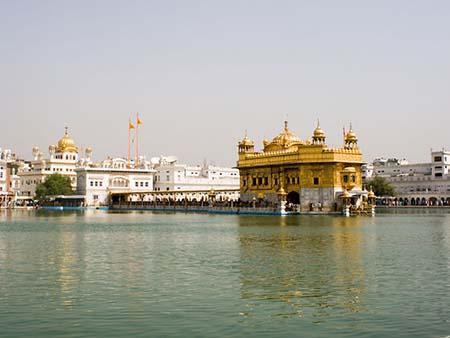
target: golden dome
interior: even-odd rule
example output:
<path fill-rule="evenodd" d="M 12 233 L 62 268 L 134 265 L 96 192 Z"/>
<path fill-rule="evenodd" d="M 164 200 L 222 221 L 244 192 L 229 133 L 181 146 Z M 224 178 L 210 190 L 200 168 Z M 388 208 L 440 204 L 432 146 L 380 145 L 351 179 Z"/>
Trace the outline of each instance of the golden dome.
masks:
<path fill-rule="evenodd" d="M 350 129 L 345 136 L 345 141 L 348 142 L 357 142 L 358 139 L 356 133 L 353 131 L 351 126 L 350 125 Z"/>
<path fill-rule="evenodd" d="M 343 198 L 350 198 L 351 196 L 347 190 L 344 190 L 340 197 Z"/>
<path fill-rule="evenodd" d="M 313 134 L 315 138 L 318 138 L 325 137 L 325 133 L 324 132 L 320 127 L 319 125 L 314 131 L 314 134 Z"/>
<path fill-rule="evenodd" d="M 283 150 L 288 148 L 294 146 L 305 144 L 305 143 L 292 133 L 288 128 L 288 123 L 286 120 L 284 123 L 285 125 L 283 131 L 278 135 L 269 143 L 268 142 L 265 146 L 264 151 L 274 151 Z"/>
<path fill-rule="evenodd" d="M 317 122 L 317 126 L 314 131 L 313 134 L 313 138 L 318 138 L 316 139 L 325 138 L 325 133 L 320 126 L 320 124 L 318 120 Z"/>
<path fill-rule="evenodd" d="M 247 133 L 245 136 L 239 143 L 240 146 L 254 146 L 254 141 L 250 140 L 247 135 Z"/>
<path fill-rule="evenodd" d="M 376 196 L 372 189 L 370 189 L 370 191 L 368 193 L 368 198 L 375 198 Z"/>
<path fill-rule="evenodd" d="M 68 135 L 68 128 L 66 127 L 65 133 L 63 137 L 58 141 L 58 143 L 56 151 L 61 153 L 62 152 L 71 152 L 78 153 L 78 148 L 75 143 L 73 139 Z"/>

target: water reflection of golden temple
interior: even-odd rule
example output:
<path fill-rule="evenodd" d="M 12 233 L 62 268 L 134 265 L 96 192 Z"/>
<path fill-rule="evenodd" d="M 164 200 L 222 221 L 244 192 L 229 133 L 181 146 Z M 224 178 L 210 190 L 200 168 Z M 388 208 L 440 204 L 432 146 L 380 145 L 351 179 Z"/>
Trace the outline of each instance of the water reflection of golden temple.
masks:
<path fill-rule="evenodd" d="M 290 207 L 300 212 L 317 211 L 330 212 L 343 210 L 347 200 L 356 206 L 360 206 L 367 198 L 368 192 L 362 189 L 362 154 L 358 146 L 358 139 L 352 128 L 344 134 L 344 145 L 339 148 L 329 148 L 326 144 L 326 137 L 318 122 L 311 139 L 302 140 L 296 136 L 289 130 L 286 120 L 282 132 L 271 141 L 264 139 L 262 151 L 255 151 L 255 143 L 246 136 L 238 143 L 238 159 L 237 166 L 240 171 L 240 184 L 241 200 L 245 202 L 256 202 L 268 205 L 278 205 L 282 211 Z"/>

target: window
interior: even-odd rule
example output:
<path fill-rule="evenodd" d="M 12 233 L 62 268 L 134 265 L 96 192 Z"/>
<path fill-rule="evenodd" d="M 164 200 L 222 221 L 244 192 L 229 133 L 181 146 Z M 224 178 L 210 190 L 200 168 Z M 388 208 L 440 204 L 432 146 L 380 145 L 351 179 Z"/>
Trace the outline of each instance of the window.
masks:
<path fill-rule="evenodd" d="M 442 177 L 442 173 L 435 173 L 435 177 Z"/>
<path fill-rule="evenodd" d="M 93 199 L 96 200 L 98 200 L 98 195 L 93 195 Z"/>
<path fill-rule="evenodd" d="M 434 158 L 434 162 L 441 162 L 442 161 L 442 157 L 440 156 L 435 156 Z"/>
<path fill-rule="evenodd" d="M 258 185 L 262 185 L 262 177 L 259 177 L 258 180 Z"/>
<path fill-rule="evenodd" d="M 268 177 L 264 177 L 264 185 L 268 185 Z"/>
<path fill-rule="evenodd" d="M 247 180 L 243 179 L 243 186 L 246 186 L 246 181 Z"/>
<path fill-rule="evenodd" d="M 92 181 L 90 181 L 90 186 L 93 187 L 94 186 L 94 182 Z"/>
<path fill-rule="evenodd" d="M 140 182 L 140 186 L 143 187 L 144 186 L 144 182 Z"/>
<path fill-rule="evenodd" d="M 149 182 L 145 182 L 145 187 L 148 187 L 149 186 Z"/>
<path fill-rule="evenodd" d="M 169 187 L 167 187 L 166 190 L 169 191 Z"/>
<path fill-rule="evenodd" d="M 252 185 L 255 186 L 257 185 L 257 180 L 254 176 L 252 180 Z"/>
<path fill-rule="evenodd" d="M 275 178 L 274 180 L 274 184 L 277 185 L 278 185 L 278 178 Z"/>
<path fill-rule="evenodd" d="M 103 182 L 101 180 L 99 183 L 100 188 L 101 187 L 103 186 Z"/>
<path fill-rule="evenodd" d="M 314 177 L 313 180 L 313 184 L 315 185 L 319 185 L 319 178 L 318 177 Z"/>
<path fill-rule="evenodd" d="M 352 182 L 355 183 L 356 181 L 356 176 L 354 175 L 352 175 Z"/>
<path fill-rule="evenodd" d="M 135 187 L 138 187 L 138 182 L 135 182 Z"/>
<path fill-rule="evenodd" d="M 344 175 L 343 178 L 344 183 L 348 183 L 348 175 Z"/>
<path fill-rule="evenodd" d="M 98 181 L 95 181 L 95 185 L 97 188 L 98 184 Z"/>

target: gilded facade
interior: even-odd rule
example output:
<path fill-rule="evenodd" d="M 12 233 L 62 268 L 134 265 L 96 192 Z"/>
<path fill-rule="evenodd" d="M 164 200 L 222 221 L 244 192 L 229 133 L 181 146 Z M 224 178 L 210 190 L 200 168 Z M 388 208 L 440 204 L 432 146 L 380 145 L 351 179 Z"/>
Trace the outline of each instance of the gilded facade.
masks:
<path fill-rule="evenodd" d="M 362 155 L 358 145 L 358 139 L 351 127 L 349 131 L 345 133 L 343 146 L 339 148 L 329 148 L 326 143 L 326 135 L 318 123 L 310 139 L 302 140 L 292 133 L 288 127 L 289 122 L 285 121 L 283 131 L 271 141 L 264 139 L 262 151 L 256 151 L 254 142 L 246 135 L 238 144 L 238 157 L 237 167 L 240 172 L 240 184 L 241 200 L 245 202 L 256 201 L 267 204 L 276 205 L 281 205 L 283 201 L 289 206 L 301 212 L 312 211 L 342 211 L 342 196 L 349 194 L 352 203 L 360 203 L 367 194 L 362 188 Z"/>

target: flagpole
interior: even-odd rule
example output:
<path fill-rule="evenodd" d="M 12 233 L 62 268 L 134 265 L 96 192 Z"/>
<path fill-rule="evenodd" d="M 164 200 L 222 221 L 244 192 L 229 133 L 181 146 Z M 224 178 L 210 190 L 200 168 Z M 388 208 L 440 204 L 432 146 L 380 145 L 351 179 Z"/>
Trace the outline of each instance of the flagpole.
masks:
<path fill-rule="evenodd" d="M 127 163 L 129 168 L 130 166 L 130 144 L 131 130 L 130 126 L 131 122 L 131 119 L 129 119 L 128 132 L 128 155 L 127 159 L 128 163 Z"/>
<path fill-rule="evenodd" d="M 135 163 L 135 168 L 138 164 L 138 160 L 139 158 L 138 151 L 138 146 L 139 142 L 138 138 L 139 120 L 138 113 L 136 113 L 136 128 L 135 132 L 136 150 L 135 148 L 136 154 L 135 153 L 136 158 Z"/>

